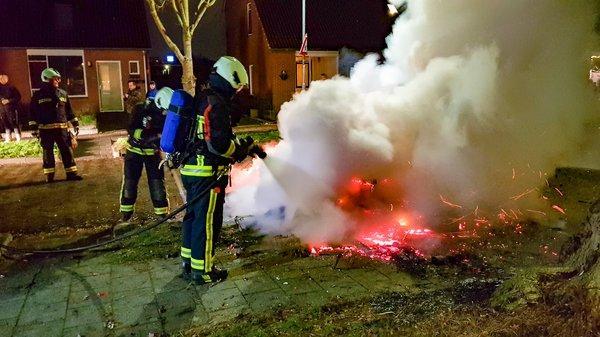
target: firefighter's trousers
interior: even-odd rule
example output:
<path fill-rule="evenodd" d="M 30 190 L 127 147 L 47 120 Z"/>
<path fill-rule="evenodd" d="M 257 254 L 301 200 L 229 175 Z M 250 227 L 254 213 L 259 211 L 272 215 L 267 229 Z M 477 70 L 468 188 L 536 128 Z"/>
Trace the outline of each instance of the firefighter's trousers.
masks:
<path fill-rule="evenodd" d="M 126 153 L 124 160 L 124 172 L 120 200 L 120 212 L 133 212 L 135 203 L 137 198 L 138 184 L 141 177 L 143 167 L 145 166 L 149 189 L 154 208 L 154 213 L 158 215 L 164 215 L 168 213 L 168 201 L 164 183 L 164 171 L 159 166 L 161 159 L 160 155 L 153 150 L 149 149 L 140 149 L 137 154 L 129 149 Z"/>
<path fill-rule="evenodd" d="M 190 263 L 193 271 L 198 271 L 204 273 L 210 272 L 213 266 L 213 258 L 215 251 L 215 246 L 219 238 L 223 220 L 223 207 L 225 196 L 225 190 L 228 180 L 228 176 L 224 176 L 219 179 L 216 187 L 211 188 L 210 192 L 206 193 L 198 200 L 187 206 L 185 215 L 182 226 L 183 230 L 183 241 L 181 251 L 181 255 L 184 263 Z M 193 177 L 182 175 L 182 180 L 187 192 L 187 199 L 192 200 L 214 182 L 217 177 Z"/>
<path fill-rule="evenodd" d="M 49 128 L 39 130 L 40 141 L 43 152 L 43 171 L 46 175 L 55 173 L 55 168 L 54 145 L 55 143 L 57 145 L 65 170 L 66 174 L 73 174 L 77 172 L 77 168 L 74 160 L 74 156 L 71 147 L 71 142 L 70 135 L 67 128 Z"/>

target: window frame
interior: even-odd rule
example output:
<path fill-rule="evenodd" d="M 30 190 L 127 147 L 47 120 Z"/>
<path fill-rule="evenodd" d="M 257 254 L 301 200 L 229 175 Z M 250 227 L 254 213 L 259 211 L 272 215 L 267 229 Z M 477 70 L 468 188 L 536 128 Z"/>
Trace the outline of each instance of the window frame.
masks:
<path fill-rule="evenodd" d="M 29 65 L 30 62 L 45 62 L 47 68 L 48 66 L 48 56 L 82 57 L 83 80 L 84 84 L 84 89 L 85 93 L 82 95 L 73 95 L 69 93 L 69 98 L 85 98 L 89 97 L 89 93 L 88 88 L 87 79 L 86 62 L 84 52 L 83 50 L 57 49 L 26 49 L 27 60 L 29 79 L 28 77 L 29 82 L 30 90 L 32 94 L 39 89 L 35 89 L 32 87 L 31 76 Z M 29 58 L 31 56 L 45 56 L 45 61 L 39 60 L 30 61 Z"/>
<path fill-rule="evenodd" d="M 256 67 L 252 64 L 250 65 L 249 66 L 249 91 L 250 95 L 254 96 L 254 88 L 253 84 L 254 72 L 254 67 Z"/>
<path fill-rule="evenodd" d="M 252 11 L 251 2 L 248 2 L 246 6 L 246 24 L 247 34 L 248 36 L 252 36 L 253 32 L 252 21 Z"/>
<path fill-rule="evenodd" d="M 139 60 L 129 60 L 128 65 L 129 75 L 140 75 L 140 64 Z M 137 68 L 137 72 L 132 72 L 131 70 L 131 66 L 132 64 L 136 64 Z"/>

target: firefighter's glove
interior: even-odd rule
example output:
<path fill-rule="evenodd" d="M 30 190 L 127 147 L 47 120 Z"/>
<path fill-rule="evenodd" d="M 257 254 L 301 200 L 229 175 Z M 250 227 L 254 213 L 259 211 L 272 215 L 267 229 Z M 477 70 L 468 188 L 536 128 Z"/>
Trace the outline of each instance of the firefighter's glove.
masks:
<path fill-rule="evenodd" d="M 232 159 L 236 162 L 242 162 L 249 154 L 250 149 L 254 142 L 252 138 L 248 136 L 248 137 L 240 139 L 237 139 L 236 146 L 236 148 L 232 156 Z"/>
<path fill-rule="evenodd" d="M 76 119 L 72 120 L 71 119 L 71 123 L 73 127 L 74 133 L 76 135 L 80 134 L 79 133 L 79 121 Z"/>
<path fill-rule="evenodd" d="M 39 139 L 39 135 L 38 124 L 34 122 L 30 122 L 29 125 L 31 127 L 32 131 L 31 135 L 34 137 Z"/>

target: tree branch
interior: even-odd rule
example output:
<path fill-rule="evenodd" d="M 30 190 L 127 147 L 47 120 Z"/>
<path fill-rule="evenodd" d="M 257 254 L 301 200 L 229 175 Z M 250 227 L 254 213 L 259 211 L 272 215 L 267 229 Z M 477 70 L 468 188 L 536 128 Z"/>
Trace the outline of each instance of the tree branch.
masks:
<path fill-rule="evenodd" d="M 194 21 L 194 23 L 190 28 L 190 33 L 193 34 L 199 23 L 206 11 L 208 7 L 210 7 L 214 4 L 216 0 L 200 0 L 198 4 L 195 15 L 196 15 L 196 17 Z"/>
<path fill-rule="evenodd" d="M 176 4 L 176 1 L 178 0 L 170 0 L 170 2 L 172 6 L 173 10 L 175 13 L 180 26 L 183 27 L 182 17 L 181 16 L 180 11 Z"/>
<path fill-rule="evenodd" d="M 179 48 L 172 40 L 168 35 L 164 26 L 158 14 L 156 6 L 156 0 L 146 0 L 150 11 L 151 16 L 153 19 L 157 27 L 163 38 L 171 50 L 173 51 L 180 62 L 183 62 L 184 57 Z"/>

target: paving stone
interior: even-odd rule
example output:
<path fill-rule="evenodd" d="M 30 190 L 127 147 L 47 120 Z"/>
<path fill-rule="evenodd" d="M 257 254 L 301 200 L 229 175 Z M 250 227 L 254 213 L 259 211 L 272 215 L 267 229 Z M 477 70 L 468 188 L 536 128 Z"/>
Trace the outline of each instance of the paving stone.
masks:
<path fill-rule="evenodd" d="M 16 325 L 17 319 L 16 317 L 10 319 L 0 320 L 0 336 L 2 337 L 7 336 L 7 337 L 12 335 L 13 329 Z"/>
<path fill-rule="evenodd" d="M 153 303 L 142 306 L 129 306 L 125 303 L 116 304 L 116 302 L 113 307 L 113 315 L 115 322 L 117 328 L 128 327 L 133 327 L 150 322 L 158 321 L 159 315 L 157 306 Z"/>
<path fill-rule="evenodd" d="M 90 276 L 106 274 L 110 274 L 112 269 L 112 265 L 109 260 L 106 256 L 100 256 L 89 259 L 83 260 L 75 267 L 73 269 L 76 273 L 82 276 Z"/>
<path fill-rule="evenodd" d="M 56 321 L 52 321 L 41 324 L 30 325 L 22 326 L 17 327 L 14 331 L 13 337 L 29 337 L 52 336 L 61 336 L 63 328 L 64 320 L 58 320 Z"/>
<path fill-rule="evenodd" d="M 210 289 L 205 293 L 201 295 L 202 304 L 205 309 L 209 312 L 215 311 L 247 304 L 242 294 L 237 288 L 232 288 L 234 289 L 230 289 L 219 291 L 211 291 Z"/>
<path fill-rule="evenodd" d="M 289 279 L 283 279 L 277 282 L 279 286 L 286 294 L 299 294 L 311 292 L 322 291 L 324 290 L 314 281 L 305 276 L 304 277 Z"/>
<path fill-rule="evenodd" d="M 104 327 L 104 322 L 107 321 L 112 314 L 112 310 L 106 310 L 106 308 L 94 306 L 82 306 L 84 307 L 73 308 L 69 308 L 67 311 L 65 321 L 65 328 L 69 328 L 77 326 L 88 325 L 95 325 L 100 327 Z"/>
<path fill-rule="evenodd" d="M 143 305 L 151 303 L 156 303 L 156 295 L 151 287 L 148 287 L 135 290 L 129 290 L 121 292 L 113 292 L 110 296 L 114 304 L 122 302 L 128 303 L 130 305 L 134 306 Z"/>
<path fill-rule="evenodd" d="M 84 277 L 80 276 L 73 277 L 71 285 L 71 292 L 80 292 L 84 291 L 92 293 L 105 292 L 111 291 L 111 279 L 110 274 L 96 274 L 98 275 Z"/>
<path fill-rule="evenodd" d="M 298 278 L 307 275 L 302 269 L 292 268 L 288 266 L 278 266 L 276 267 L 270 268 L 265 271 L 272 279 L 276 281 L 280 280 Z"/>
<path fill-rule="evenodd" d="M 290 302 L 290 298 L 280 289 L 257 293 L 256 293 L 245 296 L 250 306 L 255 312 L 259 312 L 263 310 L 272 308 L 282 306 Z"/>
<path fill-rule="evenodd" d="M 194 326 L 203 325 L 209 321 L 209 315 L 207 311 L 201 306 L 197 306 L 192 316 L 191 326 Z"/>
<path fill-rule="evenodd" d="M 263 292 L 269 290 L 278 289 L 278 286 L 270 277 L 263 273 L 261 273 L 256 276 L 235 280 L 234 282 L 243 295 L 250 294 L 259 292 Z"/>
<path fill-rule="evenodd" d="M 160 335 L 164 332 L 159 322 L 150 322 L 148 323 L 141 323 L 138 325 L 133 327 L 129 327 L 117 329 L 114 331 L 116 337 L 148 337 L 150 333 L 154 333 L 156 335 Z"/>
<path fill-rule="evenodd" d="M 210 312 L 208 318 L 208 324 L 217 324 L 225 322 L 230 321 L 242 315 L 250 313 L 251 311 L 250 306 L 246 305 L 239 306 L 221 310 Z"/>
<path fill-rule="evenodd" d="M 149 273 L 147 272 L 143 272 L 138 274 L 124 277 L 115 277 L 111 280 L 112 292 L 115 293 L 127 292 L 131 290 L 134 290 L 146 288 L 151 288 L 152 286 Z"/>
<path fill-rule="evenodd" d="M 177 275 L 172 275 L 165 279 L 157 278 L 152 278 L 151 282 L 156 293 L 161 293 L 181 290 L 184 289 L 190 289 L 195 287 L 189 282 L 184 280 Z"/>
<path fill-rule="evenodd" d="M 28 295 L 27 301 L 27 305 L 34 304 L 49 304 L 63 302 L 67 302 L 69 292 L 69 288 L 32 288 Z"/>
<path fill-rule="evenodd" d="M 369 295 L 368 290 L 355 282 L 337 282 L 334 281 L 330 282 L 323 282 L 319 284 L 325 291 L 325 292 L 331 296 L 347 299 L 352 299 L 364 296 Z"/>
<path fill-rule="evenodd" d="M 172 315 L 168 315 L 164 316 L 162 320 L 164 329 L 166 333 L 173 334 L 173 335 L 182 330 L 187 329 L 191 327 L 194 316 L 194 310 L 189 312 Z"/>
<path fill-rule="evenodd" d="M 382 268 L 378 269 L 378 270 L 388 277 L 391 280 L 393 284 L 400 285 L 409 288 L 411 288 L 415 286 L 416 282 L 415 278 L 410 275 L 410 274 L 403 272 L 394 270 L 393 272 L 389 272 L 389 269 L 385 269 Z M 386 275 L 386 271 L 388 272 Z"/>
<path fill-rule="evenodd" d="M 22 308 L 25 301 L 25 297 L 15 298 L 17 299 L 5 300 L 1 302 L 0 301 L 2 309 L 0 311 L 0 320 L 10 319 L 18 316 Z"/>
<path fill-rule="evenodd" d="M 197 305 L 195 300 L 197 296 L 195 289 L 191 288 L 186 290 L 166 292 L 167 293 L 160 293 L 156 295 L 157 304 L 161 312 L 161 314 L 170 315 L 172 311 L 189 311 L 190 307 L 192 312 L 195 309 Z"/>
<path fill-rule="evenodd" d="M 343 272 L 358 283 L 372 292 L 385 291 L 397 291 L 404 290 L 402 286 L 394 282 L 388 277 L 384 275 L 377 270 L 373 269 L 352 269 L 348 270 L 343 270 Z"/>
<path fill-rule="evenodd" d="M 105 327 L 105 322 L 95 323 L 87 325 L 83 325 L 67 328 L 66 326 L 62 335 L 64 337 L 79 337 L 77 336 L 86 337 L 104 337 L 110 334 L 110 330 Z"/>
<path fill-rule="evenodd" d="M 119 265 L 113 268 L 112 273 L 112 277 L 114 278 L 129 277 L 133 276 L 134 277 L 143 274 L 147 275 L 149 268 L 148 264 L 137 264 L 135 265 Z"/>
<path fill-rule="evenodd" d="M 14 288 L 19 289 L 23 289 L 30 284 L 31 284 L 35 276 L 38 272 L 41 267 L 37 266 L 35 267 L 31 267 L 24 271 L 19 271 L 15 273 L 10 273 L 1 278 L 0 279 L 0 289 L 9 289 Z"/>
<path fill-rule="evenodd" d="M 317 292 L 312 292 L 300 294 L 295 294 L 289 295 L 291 303 L 300 306 L 318 307 L 322 306 L 331 301 L 331 294 L 327 293 L 323 291 L 319 291 Z"/>
<path fill-rule="evenodd" d="M 237 288 L 237 286 L 234 279 L 229 279 L 229 278 L 224 281 L 219 282 L 217 283 L 211 284 L 207 287 L 212 291 L 220 291 L 224 290 Z M 205 288 L 204 284 L 201 286 L 196 286 L 196 289 L 203 289 L 202 292 Z"/>
<path fill-rule="evenodd" d="M 112 294 L 107 291 L 95 293 L 91 293 L 86 291 L 72 291 L 69 296 L 68 308 L 75 308 L 83 306 L 102 306 L 100 307 L 110 306 L 112 299 Z"/>
<path fill-rule="evenodd" d="M 30 303 L 28 298 L 19 317 L 18 326 L 32 325 L 45 323 L 48 322 L 60 320 L 64 320 L 66 314 L 67 304 L 66 300 L 60 302 L 48 304 Z"/>
<path fill-rule="evenodd" d="M 12 288 L 8 288 L 4 289 L 0 288 L 0 303 L 7 302 L 5 301 L 20 300 L 24 300 L 28 292 L 27 289 Z"/>

